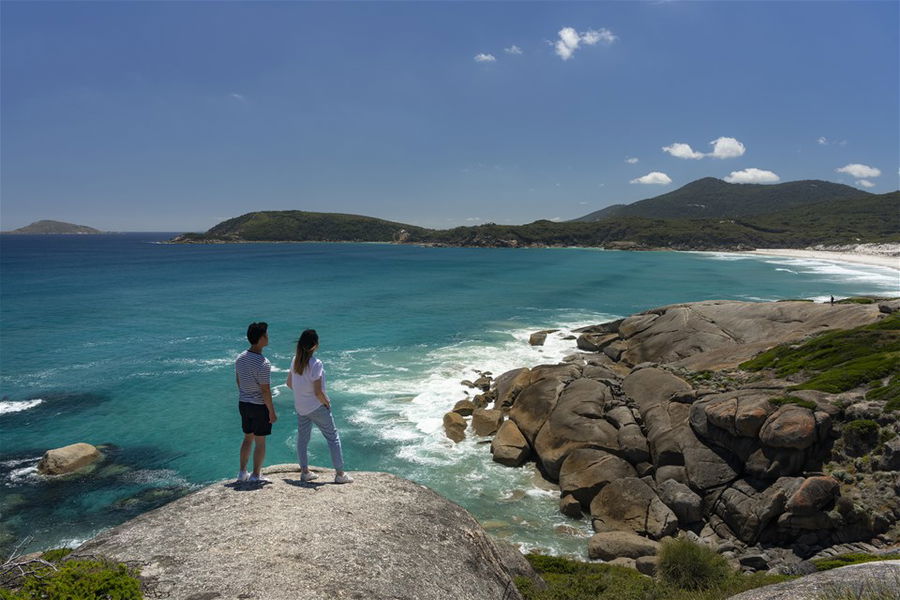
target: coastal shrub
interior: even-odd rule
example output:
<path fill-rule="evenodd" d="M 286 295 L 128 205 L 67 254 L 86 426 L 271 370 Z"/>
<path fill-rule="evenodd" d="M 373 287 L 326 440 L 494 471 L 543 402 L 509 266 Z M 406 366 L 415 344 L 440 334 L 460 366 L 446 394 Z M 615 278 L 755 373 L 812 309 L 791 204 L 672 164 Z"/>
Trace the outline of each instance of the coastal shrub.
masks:
<path fill-rule="evenodd" d="M 832 393 L 838 393 L 849 390 L 875 379 L 880 379 L 893 373 L 900 369 L 900 352 L 893 352 L 889 353 L 881 353 L 849 361 L 813 377 L 793 389 L 812 389 Z"/>
<path fill-rule="evenodd" d="M 801 372 L 821 372 L 857 359 L 885 353 L 893 353 L 900 352 L 900 314 L 895 313 L 874 323 L 849 330 L 842 330 L 827 332 L 811 338 L 801 344 L 784 344 L 762 353 L 740 365 L 742 369 L 754 371 L 766 368 L 774 368 L 780 377 Z M 866 382 L 884 377 L 867 377 Z"/>
<path fill-rule="evenodd" d="M 137 570 L 123 564 L 101 559 L 90 560 L 64 560 L 53 567 L 49 566 L 40 567 L 18 584 L 18 589 L 0 589 L 0 600 L 64 600 L 87 599 L 120 600 L 142 600 L 143 597 Z"/>
<path fill-rule="evenodd" d="M 867 451 L 877 445 L 879 440 L 879 426 L 875 421 L 864 419 L 858 419 L 845 424 L 842 429 L 842 435 L 846 449 L 857 454 Z"/>
<path fill-rule="evenodd" d="M 889 379 L 887 384 L 882 383 L 880 379 L 874 380 L 873 383 L 877 382 L 879 384 L 869 388 L 870 389 L 866 394 L 866 400 L 873 401 L 880 401 L 888 403 L 892 401 L 900 401 L 900 374 L 895 374 Z"/>
<path fill-rule="evenodd" d="M 889 412 L 900 411 L 900 398 L 894 398 L 886 403 L 884 407 L 884 411 Z"/>
<path fill-rule="evenodd" d="M 836 304 L 871 304 L 875 302 L 875 300 L 871 298 L 865 297 L 851 297 L 835 301 Z"/>
<path fill-rule="evenodd" d="M 516 577 L 515 583 L 525 600 L 723 600 L 746 590 L 791 579 L 786 576 L 757 573 L 747 575 L 732 571 L 718 586 L 702 590 L 681 588 L 660 579 L 651 579 L 641 575 L 632 569 L 600 563 L 589 563 L 563 558 L 530 554 L 525 557 L 547 584 L 547 589 L 539 590 L 529 578 Z"/>
<path fill-rule="evenodd" d="M 659 558 L 658 571 L 661 580 L 677 587 L 690 590 L 699 590 L 715 587 L 723 583 L 730 574 L 731 570 L 725 558 L 708 547 L 696 544 L 686 539 L 664 540 L 658 554 Z"/>
<path fill-rule="evenodd" d="M 786 396 L 770 399 L 769 403 L 775 406 L 782 406 L 786 404 L 792 404 L 813 410 L 814 410 L 818 407 L 815 402 L 809 400 L 805 400 L 795 396 Z"/>
<path fill-rule="evenodd" d="M 72 548 L 58 548 L 43 552 L 41 556 L 42 559 L 49 562 L 57 562 L 64 558 L 72 552 Z"/>
<path fill-rule="evenodd" d="M 867 553 L 846 553 L 831 557 L 813 560 L 812 562 L 818 571 L 824 571 L 845 566 L 870 562 L 886 560 L 895 560 L 900 558 L 900 554 L 878 555 Z"/>

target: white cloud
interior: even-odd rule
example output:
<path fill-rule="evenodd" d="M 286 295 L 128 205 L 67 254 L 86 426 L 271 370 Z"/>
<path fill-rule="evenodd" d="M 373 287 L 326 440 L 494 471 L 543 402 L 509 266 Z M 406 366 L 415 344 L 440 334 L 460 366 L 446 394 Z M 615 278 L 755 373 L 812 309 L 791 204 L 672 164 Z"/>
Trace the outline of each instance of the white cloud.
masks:
<path fill-rule="evenodd" d="M 579 34 L 573 27 L 565 27 L 558 31 L 559 39 L 554 45 L 556 54 L 564 60 L 569 60 L 582 43 L 586 45 L 595 45 L 602 42 L 608 46 L 618 39 L 611 31 L 605 28 L 597 30 L 589 30 Z"/>
<path fill-rule="evenodd" d="M 643 184 L 666 185 L 671 183 L 672 181 L 670 177 L 664 173 L 655 171 L 647 174 L 647 175 L 634 179 L 629 182 L 632 184 Z"/>
<path fill-rule="evenodd" d="M 515 55 L 519 55 L 523 54 L 523 52 L 521 48 L 516 45 L 513 45 L 509 47 L 504 49 L 504 51 L 508 54 Z"/>
<path fill-rule="evenodd" d="M 639 162 L 639 159 L 635 157 L 630 157 L 626 159 L 625 162 L 629 164 L 635 164 Z"/>
<path fill-rule="evenodd" d="M 247 103 L 246 97 L 241 94 L 237 93 L 230 93 L 229 95 L 230 97 L 243 103 Z"/>
<path fill-rule="evenodd" d="M 730 175 L 724 178 L 725 181 L 731 183 L 775 183 L 780 181 L 780 177 L 772 171 L 762 170 L 755 168 L 748 168 L 743 170 L 731 172 Z"/>
<path fill-rule="evenodd" d="M 861 179 L 856 182 L 859 186 L 866 188 L 871 188 L 876 186 L 873 182 L 863 179 Z"/>
<path fill-rule="evenodd" d="M 828 143 L 828 141 L 826 137 L 822 136 L 820 137 L 819 137 L 817 141 L 819 145 L 827 145 Z"/>
<path fill-rule="evenodd" d="M 468 222 L 478 222 L 483 220 L 482 218 L 478 217 L 469 217 L 465 219 Z"/>
<path fill-rule="evenodd" d="M 836 169 L 836 172 L 846 173 L 856 178 L 861 179 L 881 176 L 881 171 L 877 168 L 872 167 L 865 165 L 856 163 L 852 163 Z"/>
<path fill-rule="evenodd" d="M 495 62 L 496 58 L 491 54 L 479 53 L 474 58 L 475 61 L 480 63 L 487 62 Z"/>
<path fill-rule="evenodd" d="M 721 137 L 709 143 L 713 146 L 713 152 L 706 155 L 716 158 L 722 159 L 729 158 L 733 158 L 741 156 L 745 153 L 745 148 L 743 144 L 734 138 L 730 137 Z"/>
<path fill-rule="evenodd" d="M 662 148 L 662 150 L 677 158 L 688 159 L 700 159 L 704 157 L 704 154 L 693 150 L 689 144 L 677 142 Z"/>

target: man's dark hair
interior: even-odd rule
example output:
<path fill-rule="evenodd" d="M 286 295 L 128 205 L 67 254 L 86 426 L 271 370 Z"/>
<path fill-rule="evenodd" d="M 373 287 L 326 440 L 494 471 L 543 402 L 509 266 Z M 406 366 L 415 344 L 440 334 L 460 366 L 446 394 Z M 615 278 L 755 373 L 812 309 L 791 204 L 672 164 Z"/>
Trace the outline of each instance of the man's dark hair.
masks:
<path fill-rule="evenodd" d="M 267 333 L 268 324 L 265 322 L 254 322 L 249 325 L 247 331 L 247 338 L 251 345 L 256 345 L 262 336 Z"/>

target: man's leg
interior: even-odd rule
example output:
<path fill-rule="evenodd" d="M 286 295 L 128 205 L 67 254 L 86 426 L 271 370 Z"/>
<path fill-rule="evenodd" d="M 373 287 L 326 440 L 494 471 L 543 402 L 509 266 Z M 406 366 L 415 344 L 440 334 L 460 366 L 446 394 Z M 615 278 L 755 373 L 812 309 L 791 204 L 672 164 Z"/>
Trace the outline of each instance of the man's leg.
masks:
<path fill-rule="evenodd" d="M 266 450 L 266 436 L 255 436 L 255 445 L 253 467 L 253 471 L 252 476 L 259 477 L 262 465 L 264 461 Z"/>
<path fill-rule="evenodd" d="M 253 444 L 255 436 L 252 434 L 245 434 L 240 450 L 240 465 L 239 472 L 245 472 L 248 461 L 250 456 L 251 448 Z"/>

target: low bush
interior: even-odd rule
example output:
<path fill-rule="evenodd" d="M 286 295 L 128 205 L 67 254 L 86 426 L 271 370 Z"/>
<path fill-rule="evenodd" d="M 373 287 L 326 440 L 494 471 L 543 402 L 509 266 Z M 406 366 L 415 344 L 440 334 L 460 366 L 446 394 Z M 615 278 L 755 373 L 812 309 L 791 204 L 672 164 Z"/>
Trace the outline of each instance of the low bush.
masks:
<path fill-rule="evenodd" d="M 900 554 L 884 555 L 877 555 L 866 553 L 847 553 L 831 557 L 811 561 L 818 571 L 824 571 L 845 566 L 870 562 L 885 560 L 895 560 L 900 557 Z"/>
<path fill-rule="evenodd" d="M 658 554 L 659 558 L 658 571 L 661 580 L 677 587 L 690 590 L 699 590 L 711 588 L 719 585 L 727 579 L 731 571 L 726 559 L 708 547 L 699 545 L 685 539 L 664 540 Z"/>
<path fill-rule="evenodd" d="M 788 580 L 788 576 L 776 576 L 759 573 L 745 575 L 725 568 L 726 577 L 715 586 L 704 589 L 687 589 L 668 582 L 643 576 L 632 569 L 600 563 L 589 563 L 562 558 L 530 554 L 526 558 L 547 584 L 547 589 L 539 589 L 529 578 L 517 577 L 515 583 L 525 600 L 723 600 L 741 592 L 758 587 Z"/>
<path fill-rule="evenodd" d="M 867 451 L 879 443 L 879 425 L 874 421 L 866 419 L 858 419 L 845 424 L 842 429 L 842 435 L 846 449 L 859 453 Z"/>
<path fill-rule="evenodd" d="M 143 597 L 137 571 L 123 564 L 101 559 L 92 559 L 86 560 L 75 559 L 61 561 L 52 566 L 41 566 L 18 582 L 11 588 L 0 588 L 0 600 L 72 600 L 91 599 L 114 600 L 141 600 Z M 54 557 L 64 553 L 60 550 L 47 552 L 43 556 L 45 561 L 48 554 Z"/>
<path fill-rule="evenodd" d="M 792 404 L 813 410 L 817 408 L 816 402 L 806 400 L 793 396 L 785 396 L 771 399 L 770 398 L 769 403 L 776 406 L 782 406 L 786 404 Z"/>

